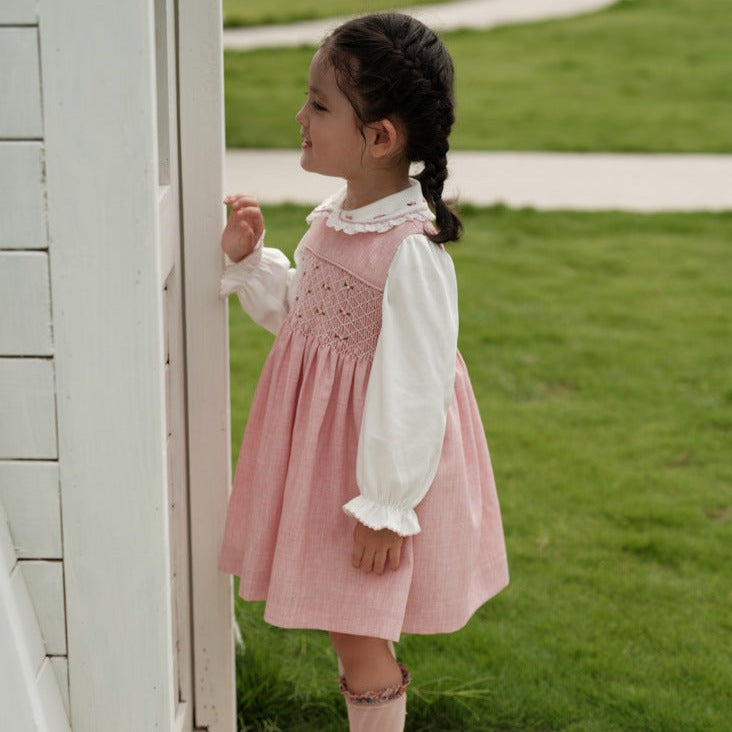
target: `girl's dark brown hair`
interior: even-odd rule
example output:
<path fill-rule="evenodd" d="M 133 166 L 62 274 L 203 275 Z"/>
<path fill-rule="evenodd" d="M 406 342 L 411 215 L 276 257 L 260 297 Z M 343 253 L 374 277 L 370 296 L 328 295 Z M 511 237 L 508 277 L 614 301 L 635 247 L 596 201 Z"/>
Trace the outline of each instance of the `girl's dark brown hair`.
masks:
<path fill-rule="evenodd" d="M 452 60 L 443 44 L 431 30 L 415 19 L 399 13 L 379 13 L 356 18 L 341 25 L 325 39 L 322 48 L 334 70 L 338 86 L 351 103 L 360 122 L 365 125 L 387 118 L 396 118 L 406 130 L 405 155 L 410 162 L 422 162 L 425 168 L 418 176 L 424 197 L 435 213 L 438 232 L 429 236 L 434 243 L 441 243 L 459 240 L 463 225 L 456 213 L 441 199 L 447 172 L 448 137 L 454 122 L 454 70 Z"/>

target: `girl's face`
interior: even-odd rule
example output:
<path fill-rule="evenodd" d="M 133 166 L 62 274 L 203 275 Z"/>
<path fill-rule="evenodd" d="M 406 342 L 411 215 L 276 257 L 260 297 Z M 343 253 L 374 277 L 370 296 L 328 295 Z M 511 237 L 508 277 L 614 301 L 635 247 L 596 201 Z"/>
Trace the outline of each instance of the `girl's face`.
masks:
<path fill-rule="evenodd" d="M 301 165 L 304 170 L 352 180 L 365 173 L 363 152 L 365 143 L 358 126 L 356 115 L 350 103 L 337 86 L 334 71 L 322 51 L 318 51 L 313 58 L 310 67 L 307 100 L 296 116 L 303 139 Z"/>

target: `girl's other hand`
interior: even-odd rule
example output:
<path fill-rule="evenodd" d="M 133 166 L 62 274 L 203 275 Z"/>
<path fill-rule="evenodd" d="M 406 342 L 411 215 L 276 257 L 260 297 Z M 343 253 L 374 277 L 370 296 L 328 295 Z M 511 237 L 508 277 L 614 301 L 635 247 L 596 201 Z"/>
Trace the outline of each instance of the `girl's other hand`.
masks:
<path fill-rule="evenodd" d="M 374 530 L 357 521 L 353 534 L 354 540 L 352 559 L 352 565 L 356 568 L 368 573 L 372 571 L 378 575 L 383 573 L 387 563 L 393 571 L 399 568 L 403 539 L 400 535 L 388 529 Z"/>
<path fill-rule="evenodd" d="M 246 195 L 237 194 L 224 198 L 224 204 L 231 207 L 226 226 L 221 237 L 221 246 L 223 250 L 233 262 L 239 262 L 253 251 L 264 230 L 264 223 L 262 213 L 256 200 Z"/>

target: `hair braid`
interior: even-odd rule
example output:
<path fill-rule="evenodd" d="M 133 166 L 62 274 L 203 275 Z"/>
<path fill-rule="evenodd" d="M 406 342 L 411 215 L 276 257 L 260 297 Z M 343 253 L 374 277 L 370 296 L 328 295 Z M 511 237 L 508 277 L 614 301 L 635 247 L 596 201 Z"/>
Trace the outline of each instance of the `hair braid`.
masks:
<path fill-rule="evenodd" d="M 418 176 L 425 199 L 434 210 L 438 232 L 429 235 L 433 242 L 442 243 L 459 239 L 462 228 L 459 216 L 447 206 L 442 197 L 447 171 L 448 138 L 454 121 L 453 64 L 443 44 L 431 30 L 410 16 L 397 13 L 385 13 L 365 16 L 344 23 L 327 38 L 323 45 L 334 67 L 338 84 L 351 103 L 361 123 L 367 124 L 393 116 L 405 126 L 407 139 L 405 155 L 410 162 L 423 162 L 424 168 Z"/>

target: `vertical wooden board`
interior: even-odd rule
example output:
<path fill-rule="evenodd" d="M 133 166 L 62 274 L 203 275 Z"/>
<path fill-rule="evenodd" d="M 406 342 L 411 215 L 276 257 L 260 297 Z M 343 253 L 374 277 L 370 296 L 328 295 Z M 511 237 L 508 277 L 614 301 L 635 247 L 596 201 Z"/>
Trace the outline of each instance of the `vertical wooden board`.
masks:
<path fill-rule="evenodd" d="M 0 27 L 0 138 L 11 139 L 30 139 L 42 137 L 42 120 L 37 28 Z"/>
<path fill-rule="evenodd" d="M 39 697 L 42 717 L 44 721 L 43 732 L 71 732 L 67 712 L 64 705 L 62 693 L 51 661 L 47 658 L 40 670 L 37 681 L 37 689 Z"/>
<path fill-rule="evenodd" d="M 221 196 L 224 147 L 223 124 L 223 57 L 221 45 L 221 3 L 201 3 L 196 0 L 180 0 L 178 7 L 179 49 L 179 102 L 186 311 L 186 333 L 190 495 L 196 725 L 217 732 L 232 732 L 236 725 L 232 586 L 230 577 L 216 571 L 230 481 L 229 394 L 228 387 L 228 338 L 225 303 L 217 297 L 222 261 L 209 244 L 218 240 L 223 222 Z"/>
<path fill-rule="evenodd" d="M 44 162 L 41 142 L 14 142 L 0 141 L 0 249 L 47 249 Z"/>
<path fill-rule="evenodd" d="M 53 668 L 62 697 L 66 713 L 68 718 L 70 708 L 69 704 L 68 681 L 68 662 L 66 657 L 62 656 L 54 656 L 49 659 Z"/>
<path fill-rule="evenodd" d="M 23 560 L 18 563 L 24 577 L 40 628 L 47 655 L 64 655 L 66 651 L 65 615 L 62 562 L 57 561 Z"/>
<path fill-rule="evenodd" d="M 54 462 L 30 461 L 0 461 L 0 502 L 4 505 L 12 538 L 18 558 L 25 559 L 62 559 L 61 522 L 59 492 L 58 465 Z"/>
<path fill-rule="evenodd" d="M 177 128 L 177 67 L 175 21 L 175 0 L 155 0 L 156 52 L 156 76 L 158 144 L 159 217 L 161 268 L 160 272 L 163 301 L 166 391 L 168 482 L 171 560 L 171 588 L 174 607 L 174 679 L 178 693 L 175 723 L 175 729 L 190 730 L 193 711 L 192 652 L 188 494 L 186 422 L 185 365 L 183 342 L 184 314 L 181 274 L 182 264 L 179 159 Z"/>
<path fill-rule="evenodd" d="M 71 716 L 75 732 L 170 729 L 174 716 L 172 625 L 168 512 L 166 487 L 162 315 L 160 291 L 154 60 L 153 4 L 147 0 L 101 3 L 96 0 L 40 0 L 42 69 L 49 222 L 51 226 L 50 264 L 59 431 L 59 475 L 61 487 Z"/>
<path fill-rule="evenodd" d="M 0 252 L 0 356 L 52 356 L 52 341 L 50 291 L 48 267 L 48 255 L 44 252 Z"/>
<path fill-rule="evenodd" d="M 35 24 L 38 22 L 37 15 L 37 0 L 2 0 L 0 3 L 0 25 Z"/>
<path fill-rule="evenodd" d="M 9 358 L 0 358 L 0 458 L 41 459 L 54 459 L 57 453 L 56 442 L 55 393 L 53 364 L 50 360 Z"/>

